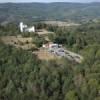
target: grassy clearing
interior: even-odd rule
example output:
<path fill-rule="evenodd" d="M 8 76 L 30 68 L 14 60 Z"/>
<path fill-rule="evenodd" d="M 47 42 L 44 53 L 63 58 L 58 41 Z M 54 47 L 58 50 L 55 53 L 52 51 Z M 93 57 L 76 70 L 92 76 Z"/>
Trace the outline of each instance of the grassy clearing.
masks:
<path fill-rule="evenodd" d="M 0 40 L 5 44 L 11 45 L 17 47 L 17 48 L 21 48 L 26 50 L 30 49 L 35 48 L 35 44 L 32 43 L 32 38 L 31 37 L 25 38 L 24 38 L 21 36 L 2 36 L 1 38 L 0 36 Z"/>

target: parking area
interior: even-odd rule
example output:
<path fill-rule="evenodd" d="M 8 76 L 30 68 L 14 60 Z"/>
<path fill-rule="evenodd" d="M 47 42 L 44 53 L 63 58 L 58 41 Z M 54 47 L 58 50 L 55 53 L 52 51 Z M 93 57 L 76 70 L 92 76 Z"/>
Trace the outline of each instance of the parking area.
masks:
<path fill-rule="evenodd" d="M 56 45 L 54 46 L 53 46 L 49 48 L 48 47 L 48 52 L 49 52 L 57 56 L 64 57 L 68 59 L 69 60 L 74 61 L 78 63 L 81 63 L 83 59 L 83 57 L 78 54 L 72 52 L 67 50 L 62 47 L 60 47 Z"/>

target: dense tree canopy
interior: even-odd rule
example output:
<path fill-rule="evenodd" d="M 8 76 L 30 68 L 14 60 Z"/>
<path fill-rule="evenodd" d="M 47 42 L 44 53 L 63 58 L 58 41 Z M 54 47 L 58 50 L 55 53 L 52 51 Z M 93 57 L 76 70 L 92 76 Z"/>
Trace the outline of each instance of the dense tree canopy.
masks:
<path fill-rule="evenodd" d="M 55 34 L 49 36 L 50 39 L 55 42 L 62 44 L 70 49 L 74 51 L 78 51 L 84 56 L 84 60 L 81 64 L 77 64 L 73 62 L 68 61 L 68 60 L 63 58 L 59 60 L 51 60 L 49 61 L 39 60 L 37 56 L 33 54 L 29 51 L 26 51 L 21 49 L 15 48 L 11 46 L 0 43 L 0 100 L 100 100 L 100 48 L 99 43 L 100 45 L 100 39 L 99 41 L 100 35 L 99 24 L 94 24 L 89 23 L 91 24 L 82 25 L 77 28 L 69 30 L 68 30 L 64 28 L 63 29 L 59 28 L 58 27 L 54 28 Z M 32 42 L 36 42 L 38 46 L 40 46 L 42 41 L 43 44 L 44 39 L 35 34 L 35 35 L 32 37 L 36 39 Z M 51 27 L 47 27 L 48 29 L 53 27 L 49 26 Z M 41 40 L 37 41 L 37 37 L 39 39 Z"/>

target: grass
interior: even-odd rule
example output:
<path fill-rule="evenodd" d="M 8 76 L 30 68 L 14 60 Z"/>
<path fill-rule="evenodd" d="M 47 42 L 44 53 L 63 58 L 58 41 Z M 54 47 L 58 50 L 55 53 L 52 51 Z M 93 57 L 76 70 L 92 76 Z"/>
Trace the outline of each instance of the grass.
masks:
<path fill-rule="evenodd" d="M 24 38 L 20 36 L 2 36 L 1 38 L 0 36 L 0 40 L 5 44 L 11 45 L 17 47 L 17 48 L 21 48 L 25 50 L 31 49 L 31 48 L 35 47 L 35 44 L 32 43 L 32 38 L 30 37 Z"/>

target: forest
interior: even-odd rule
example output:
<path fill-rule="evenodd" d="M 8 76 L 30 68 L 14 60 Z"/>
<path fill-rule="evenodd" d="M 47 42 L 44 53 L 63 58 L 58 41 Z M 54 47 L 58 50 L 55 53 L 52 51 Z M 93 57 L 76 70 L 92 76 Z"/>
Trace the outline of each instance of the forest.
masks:
<path fill-rule="evenodd" d="M 91 23 L 86 23 L 74 28 L 72 27 L 68 28 L 62 27 L 60 28 L 56 26 L 48 26 L 41 24 L 39 28 L 45 28 L 50 31 L 55 32 L 55 34 L 48 34 L 49 39 L 54 42 L 57 43 L 61 44 L 70 50 L 80 53 L 84 58 L 84 61 L 80 64 L 69 61 L 67 59 L 63 58 L 59 60 L 53 60 L 47 61 L 38 59 L 36 55 L 31 53 L 31 52 L 8 45 L 5 45 L 0 39 L 0 100 L 100 100 L 100 22 L 97 23 L 93 22 L 89 22 Z M 12 25 L 10 26 L 14 28 L 13 29 L 9 27 L 0 26 L 0 36 L 17 35 L 21 33 L 17 30 L 17 29 L 16 25 Z M 37 46 L 39 47 L 41 42 L 45 40 L 41 39 Z M 38 36 L 33 35 L 34 38 L 39 38 Z M 37 39 L 33 42 L 37 43 Z"/>
<path fill-rule="evenodd" d="M 86 22 L 90 20 L 99 19 L 100 19 L 100 10 L 97 9 L 100 9 L 100 4 L 99 0 L 97 1 L 99 2 L 87 3 L 74 3 L 62 2 L 58 3 L 60 2 L 48 3 L 4 3 L 0 4 L 0 21 L 1 23 L 18 22 L 22 21 L 24 22 L 28 22 L 32 23 L 32 21 L 54 20 L 62 21 L 81 22 Z"/>

